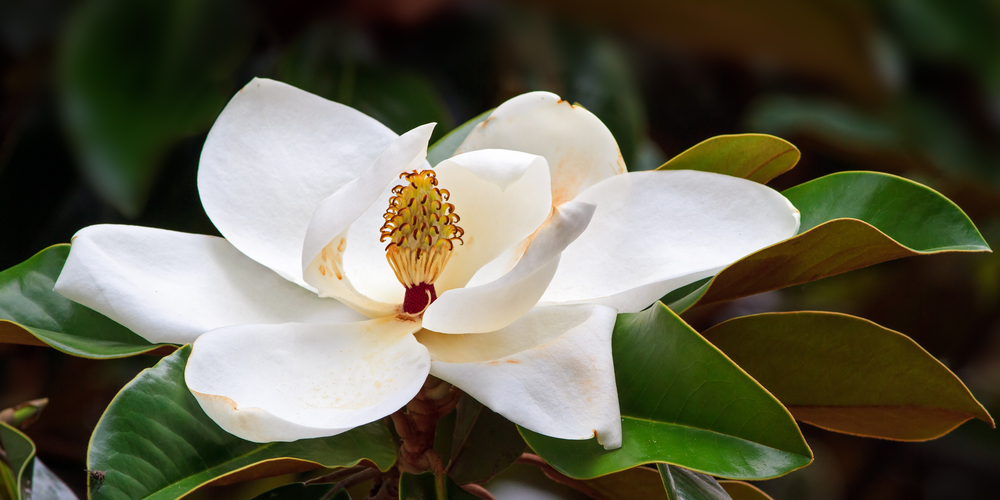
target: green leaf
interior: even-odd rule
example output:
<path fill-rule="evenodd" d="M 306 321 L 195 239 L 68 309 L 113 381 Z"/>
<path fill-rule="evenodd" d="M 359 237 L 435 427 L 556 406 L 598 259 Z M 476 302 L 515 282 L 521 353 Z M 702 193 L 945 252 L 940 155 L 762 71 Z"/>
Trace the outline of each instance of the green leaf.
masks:
<path fill-rule="evenodd" d="M 91 499 L 175 499 L 210 483 L 223 480 L 227 483 L 322 468 L 352 466 L 364 460 L 372 462 L 382 470 L 387 470 L 395 461 L 396 447 L 386 427 L 380 422 L 368 424 L 337 436 L 288 442 L 256 443 L 242 440 L 224 431 L 205 414 L 184 383 L 184 369 L 191 347 L 185 346 L 141 373 L 119 392 L 100 419 L 93 433 L 88 454 L 88 470 L 105 472 L 103 485 L 91 484 Z"/>
<path fill-rule="evenodd" d="M 335 485 L 329 484 L 325 484 L 307 485 L 303 483 L 293 483 L 270 490 L 255 497 L 254 500 L 352 500 L 346 489 L 342 489 L 328 499 L 325 497 Z"/>
<path fill-rule="evenodd" d="M 771 497 L 756 487 L 748 483 L 739 481 L 729 481 L 723 480 L 718 483 L 723 487 L 733 500 L 773 500 Z"/>
<path fill-rule="evenodd" d="M 670 308 L 680 313 L 693 306 L 725 301 L 812 281 L 902 257 L 950 252 L 975 252 L 990 251 L 989 247 L 969 218 L 959 207 L 936 191 L 907 179 L 883 173 L 867 172 L 843 172 L 826 176 L 789 189 L 782 193 L 801 211 L 801 223 L 798 235 L 742 258 L 719 272 L 713 279 L 690 294 L 669 304 Z"/>
<path fill-rule="evenodd" d="M 442 161 L 452 156 L 464 140 L 470 134 L 474 127 L 488 118 L 495 108 L 486 111 L 466 122 L 437 141 L 429 148 L 427 158 L 428 163 L 433 166 Z"/>
<path fill-rule="evenodd" d="M 78 498 L 67 485 L 36 457 L 34 460 L 34 469 L 32 483 L 32 491 L 31 498 L 35 499 L 58 500 L 77 500 Z"/>
<path fill-rule="evenodd" d="M 732 500 L 728 494 L 715 479 L 709 476 L 664 463 L 658 463 L 657 465 L 668 500 Z"/>
<path fill-rule="evenodd" d="M 116 358 L 151 352 L 158 349 L 157 353 L 173 351 L 173 347 L 165 344 L 152 344 L 110 319 L 86 307 L 71 301 L 53 291 L 53 287 L 69 253 L 70 245 L 60 244 L 43 250 L 26 261 L 0 273 L 0 342 L 50 346 L 62 352 L 77 356 L 98 359 Z"/>
<path fill-rule="evenodd" d="M 137 2 L 129 0 L 100 0 L 83 4 L 69 23 L 62 43 L 59 80 L 65 119 L 85 173 L 100 195 L 127 217 L 136 217 L 141 213 L 164 156 L 177 140 L 207 130 L 231 96 L 233 89 L 232 75 L 248 53 L 253 35 L 247 10 L 234 0 L 184 0 L 157 2 Z"/>
<path fill-rule="evenodd" d="M 399 485 L 399 499 L 404 500 L 479 500 L 476 496 L 464 490 L 446 475 L 442 477 L 443 481 L 439 484 L 434 473 L 428 472 L 417 474 L 404 473 L 401 474 Z"/>
<path fill-rule="evenodd" d="M 30 498 L 32 486 L 34 457 L 36 452 L 34 443 L 22 432 L 7 424 L 0 422 L 0 446 L 6 456 L 0 458 L 0 479 L 3 483 L 0 488 L 0 493 L 6 498 L 13 500 L 18 500 L 22 498 Z"/>
<path fill-rule="evenodd" d="M 475 483 L 484 483 L 514 463 L 524 452 L 526 444 L 517 430 L 517 426 L 483 405 L 470 396 L 463 395 L 457 407 L 451 458 L 446 470 L 449 476 L 460 484 Z"/>
<path fill-rule="evenodd" d="M 703 335 L 760 382 L 784 404 L 798 420 L 831 430 L 864 436 L 913 441 L 933 439 L 941 436 L 971 418 L 977 418 L 993 426 L 993 420 L 957 376 L 908 337 L 861 318 L 837 313 L 798 312 L 759 314 L 732 319 L 707 330 Z"/>
<path fill-rule="evenodd" d="M 763 184 L 793 168 L 800 159 L 800 152 L 794 145 L 777 137 L 764 134 L 739 134 L 712 137 L 692 147 L 660 166 L 657 170 L 694 170 L 719 173 L 747 179 Z"/>
<path fill-rule="evenodd" d="M 520 428 L 522 434 L 530 447 L 556 469 L 574 478 L 592 478 L 646 463 L 665 462 L 720 477 L 755 479 L 775 477 L 807 465 L 812 459 L 812 455 L 791 415 L 774 397 L 661 303 L 643 312 L 619 315 L 613 335 L 613 353 L 623 427 L 623 445 L 619 449 L 607 451 L 594 440 L 576 441 L 555 439 Z"/>

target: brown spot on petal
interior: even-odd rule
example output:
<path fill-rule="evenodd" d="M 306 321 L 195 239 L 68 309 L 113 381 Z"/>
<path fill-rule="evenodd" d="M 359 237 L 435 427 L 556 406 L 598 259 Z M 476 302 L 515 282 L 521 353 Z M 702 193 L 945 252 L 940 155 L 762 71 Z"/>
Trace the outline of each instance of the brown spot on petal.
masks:
<path fill-rule="evenodd" d="M 521 361 L 514 359 L 509 359 L 505 361 L 505 362 L 509 364 L 517 364 L 521 363 Z"/>
<path fill-rule="evenodd" d="M 339 243 L 337 247 L 337 251 L 340 252 L 344 252 L 346 247 L 346 239 L 342 238 Z"/>

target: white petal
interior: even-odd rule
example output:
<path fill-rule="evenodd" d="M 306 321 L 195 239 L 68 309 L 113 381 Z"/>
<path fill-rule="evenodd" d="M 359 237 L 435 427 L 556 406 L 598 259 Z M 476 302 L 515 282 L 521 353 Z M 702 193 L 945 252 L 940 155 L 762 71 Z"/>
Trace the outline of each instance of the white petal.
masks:
<path fill-rule="evenodd" d="M 444 271 L 435 284 L 438 294 L 451 289 L 465 286 L 478 270 L 506 250 L 515 247 L 538 229 L 551 213 L 550 175 L 545 159 L 539 156 L 507 150 L 480 150 L 455 156 L 438 164 L 435 169 L 441 187 L 451 192 L 450 200 L 461 219 L 458 224 L 465 232 L 462 244 L 456 246 Z"/>
<path fill-rule="evenodd" d="M 305 286 L 301 273 L 300 258 L 303 238 L 312 215 L 320 201 L 362 173 L 397 136 L 389 129 L 375 120 L 349 107 L 329 101 L 282 83 L 264 79 L 254 79 L 235 96 L 219 116 L 208 135 L 201 156 L 198 177 L 199 192 L 206 212 L 220 232 L 234 245 L 251 258 L 271 268 L 284 278 Z"/>
<path fill-rule="evenodd" d="M 94 309 L 129 328 L 150 342 L 188 343 L 204 332 L 224 326 L 255 323 L 314 322 L 336 322 L 355 321 L 363 318 L 338 301 L 319 298 L 313 293 L 283 279 L 267 268 L 248 258 L 222 238 L 134 226 L 98 225 L 85 228 L 74 236 L 69 257 L 55 285 L 55 291 L 72 300 Z"/>
<path fill-rule="evenodd" d="M 588 228 L 562 255 L 560 266 L 539 305 L 566 303 L 601 303 L 628 313 L 642 310 L 670 291 L 713 274 L 741 257 L 794 235 L 798 229 L 799 213 L 780 193 L 755 182 L 719 174 L 691 171 L 653 171 L 632 173 L 608 179 L 581 194 L 577 200 L 596 204 L 598 208 Z"/>
<path fill-rule="evenodd" d="M 611 339 L 617 311 L 601 305 L 537 307 L 511 325 L 491 333 L 464 335 L 446 335 L 423 330 L 417 334 L 417 339 L 429 349 L 432 359 L 431 374 L 452 383 L 504 417 L 535 432 L 562 439 L 587 439 L 594 436 L 608 449 L 620 448 L 622 436 L 620 414 L 613 364 Z"/>
<path fill-rule="evenodd" d="M 615 139 L 605 125 L 595 116 L 584 108 L 570 103 L 549 92 L 531 92 L 513 98 L 500 105 L 487 119 L 475 127 L 455 153 L 460 153 L 489 148 L 517 150 L 546 157 L 552 176 L 552 204 L 557 205 L 573 199 L 578 193 L 608 177 L 624 173 L 626 169 Z"/>
<path fill-rule="evenodd" d="M 436 332 L 455 334 L 488 332 L 500 329 L 512 323 L 532 308 L 545 291 L 559 264 L 559 254 L 586 229 L 596 207 L 590 204 L 574 201 L 559 206 L 534 235 L 524 254 L 511 271 L 494 281 L 483 285 L 449 290 L 428 307 L 423 317 L 423 327 Z"/>
<path fill-rule="evenodd" d="M 394 141 L 360 177 L 348 183 L 320 203 L 308 227 L 301 254 L 303 272 L 306 282 L 318 289 L 321 296 L 331 296 L 341 300 L 367 315 L 374 317 L 390 314 L 402 302 L 404 291 L 387 263 L 380 231 L 391 190 L 397 183 L 400 173 L 426 167 L 427 146 L 434 124 L 428 124 L 413 129 Z M 357 264 L 359 253 L 362 265 Z M 387 272 L 378 272 L 384 267 Z"/>
<path fill-rule="evenodd" d="M 288 441 L 334 435 L 387 416 L 403 406 L 415 396 L 426 379 L 430 364 L 428 352 L 410 334 L 419 328 L 419 322 L 397 320 L 393 317 L 348 324 L 330 325 L 291 323 L 279 325 L 248 325 L 219 329 L 201 336 L 193 345 L 185 373 L 185 382 L 207 414 L 225 430 L 243 439 L 257 442 Z"/>

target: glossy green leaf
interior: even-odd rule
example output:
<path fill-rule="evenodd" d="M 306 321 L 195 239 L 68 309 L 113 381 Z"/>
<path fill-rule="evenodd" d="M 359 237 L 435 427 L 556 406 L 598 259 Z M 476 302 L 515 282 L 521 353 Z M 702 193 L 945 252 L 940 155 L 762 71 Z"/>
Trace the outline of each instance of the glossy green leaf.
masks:
<path fill-rule="evenodd" d="M 798 235 L 749 255 L 726 267 L 707 283 L 688 295 L 669 304 L 674 311 L 682 312 L 696 304 L 710 304 L 804 283 L 902 257 L 949 252 L 989 252 L 989 247 L 974 225 L 960 208 L 939 193 L 927 187 L 897 176 L 872 172 L 843 172 L 826 176 L 789 189 L 782 193 L 801 211 L 801 225 Z"/>
<path fill-rule="evenodd" d="M 937 438 L 973 417 L 993 425 L 993 420 L 965 386 L 952 372 L 908 337 L 861 318 L 837 313 L 797 312 L 759 314 L 732 319 L 707 330 L 703 335 L 772 392 L 799 420 L 831 430 L 864 436 L 903 440 L 924 440 Z"/>
<path fill-rule="evenodd" d="M 521 432 L 532 449 L 560 472 L 576 478 L 590 478 L 626 469 L 643 463 L 664 462 L 720 477 L 758 479 L 778 476 L 807 465 L 813 457 L 792 417 L 779 402 L 754 380 L 661 303 L 643 312 L 619 315 L 613 335 L 613 351 L 623 428 L 623 447 L 607 452 L 595 439 L 576 441 L 555 439 L 521 428 Z"/>
<path fill-rule="evenodd" d="M 800 152 L 794 145 L 777 137 L 764 134 L 739 134 L 712 137 L 692 147 L 660 166 L 658 170 L 694 170 L 719 173 L 747 179 L 763 184 L 794 167 L 800 159 Z"/>
<path fill-rule="evenodd" d="M 446 469 L 449 476 L 460 484 L 475 483 L 484 483 L 514 463 L 524 452 L 526 444 L 517 430 L 517 426 L 483 405 L 470 396 L 463 395 L 456 408 L 456 418 L 452 443 L 451 459 Z"/>
<path fill-rule="evenodd" d="M 57 476 L 40 460 L 36 457 L 34 460 L 34 469 L 32 483 L 31 499 L 60 500 L 77 500 L 78 498 L 62 479 Z"/>
<path fill-rule="evenodd" d="M 401 473 L 399 485 L 399 499 L 404 500 L 479 500 L 476 496 L 466 491 L 447 476 L 443 476 L 443 481 L 439 484 L 435 475 L 432 471 L 419 474 Z"/>
<path fill-rule="evenodd" d="M 234 0 L 189 0 L 162 2 L 137 2 L 129 0 L 99 0 L 83 4 L 69 22 L 61 49 L 60 88 L 66 123 L 85 173 L 100 195 L 126 216 L 135 217 L 141 213 L 163 158 L 171 145 L 181 138 L 206 131 L 235 91 L 232 75 L 248 53 L 253 35 L 247 10 Z"/>
<path fill-rule="evenodd" d="M 657 466 L 668 500 L 732 500 L 728 494 L 715 479 L 710 476 L 667 464 L 658 462 Z"/>
<path fill-rule="evenodd" d="M 756 487 L 748 483 L 739 481 L 729 481 L 723 480 L 718 483 L 723 487 L 733 500 L 773 500 L 771 497 Z"/>
<path fill-rule="evenodd" d="M 0 457 L 0 476 L 2 496 L 11 500 L 19 500 L 23 498 L 29 498 L 32 486 L 34 457 L 36 452 L 34 443 L 22 432 L 7 424 L 0 422 L 0 449 L 4 451 L 5 457 Z"/>
<path fill-rule="evenodd" d="M 242 440 L 224 431 L 205 414 L 184 383 L 184 369 L 191 347 L 186 346 L 161 360 L 156 366 L 142 372 L 119 392 L 100 419 L 92 436 L 88 456 L 88 470 L 104 472 L 104 480 L 99 488 L 91 481 L 91 499 L 174 499 L 213 482 L 233 482 L 321 468 L 352 466 L 363 460 L 372 462 L 385 471 L 395 462 L 396 446 L 388 430 L 381 422 L 372 423 L 333 437 L 301 440 L 293 442 L 255 443 Z"/>
<path fill-rule="evenodd" d="M 352 500 L 349 494 L 346 490 L 342 489 L 331 497 L 326 497 L 335 485 L 331 484 L 325 484 L 307 485 L 303 483 L 293 483 L 270 490 L 253 498 L 253 500 Z"/>
<path fill-rule="evenodd" d="M 99 359 L 117 358 L 159 350 L 164 353 L 172 351 L 174 347 L 162 344 L 152 344 L 124 327 L 97 312 L 69 300 L 53 291 L 53 287 L 69 253 L 70 245 L 63 244 L 47 248 L 21 264 L 0 272 L 0 342 L 50 346 L 65 353 L 77 356 Z"/>
<path fill-rule="evenodd" d="M 432 166 L 452 156 L 464 140 L 470 134 L 474 127 L 488 118 L 494 109 L 490 109 L 471 119 L 453 130 L 432 145 L 428 150 L 427 160 Z"/>

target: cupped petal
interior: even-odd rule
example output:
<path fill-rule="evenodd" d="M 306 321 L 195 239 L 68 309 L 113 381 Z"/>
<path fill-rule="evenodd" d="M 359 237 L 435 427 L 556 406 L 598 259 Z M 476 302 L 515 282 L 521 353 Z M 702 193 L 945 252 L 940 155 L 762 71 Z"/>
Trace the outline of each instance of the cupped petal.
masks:
<path fill-rule="evenodd" d="M 497 280 L 482 285 L 448 290 L 427 308 L 423 317 L 424 328 L 440 333 L 457 334 L 482 333 L 501 329 L 511 324 L 534 307 L 559 267 L 561 252 L 585 231 L 597 207 L 591 204 L 573 201 L 559 206 L 532 237 L 523 255 L 513 268 Z"/>
<path fill-rule="evenodd" d="M 306 282 L 316 288 L 321 296 L 330 296 L 340 300 L 372 318 L 393 313 L 402 300 L 404 291 L 386 262 L 380 228 L 384 222 L 383 215 L 392 189 L 402 172 L 426 167 L 427 145 L 435 124 L 427 124 L 411 130 L 392 143 L 361 176 L 345 185 L 320 203 L 308 227 L 301 252 L 302 272 Z M 355 256 L 360 253 L 362 262 L 379 261 L 388 272 L 380 272 L 377 266 L 359 266 Z"/>
<path fill-rule="evenodd" d="M 539 304 L 600 303 L 627 312 L 641 311 L 670 291 L 713 274 L 741 257 L 795 235 L 799 224 L 799 211 L 779 193 L 761 184 L 730 176 L 699 171 L 652 171 L 631 173 L 610 178 L 582 193 L 576 200 L 596 204 L 597 209 L 587 230 L 563 253 L 560 266 Z"/>
<path fill-rule="evenodd" d="M 319 298 L 313 293 L 283 279 L 269 269 L 250 259 L 222 238 L 134 226 L 114 225 L 95 225 L 83 229 L 74 236 L 69 256 L 55 285 L 56 292 L 103 314 L 129 328 L 150 342 L 188 343 L 207 331 L 226 326 L 256 323 L 314 322 L 335 323 L 360 320 L 364 318 L 337 300 Z"/>
<path fill-rule="evenodd" d="M 508 150 L 480 150 L 455 156 L 438 164 L 434 169 L 441 186 L 450 192 L 450 200 L 461 219 L 458 224 L 465 232 L 462 243 L 456 246 L 445 269 L 435 284 L 438 294 L 451 289 L 465 286 L 480 268 L 507 250 L 515 247 L 536 231 L 551 213 L 550 175 L 546 160 L 540 156 Z"/>
<path fill-rule="evenodd" d="M 300 259 L 303 238 L 314 211 L 322 200 L 361 174 L 398 135 L 377 121 L 351 108 L 316 96 L 283 83 L 265 79 L 254 79 L 233 98 L 220 115 L 207 136 L 199 164 L 198 187 L 206 213 L 222 234 L 243 253 L 293 282 L 306 286 L 302 278 Z"/>
<path fill-rule="evenodd" d="M 584 190 L 606 178 L 626 172 L 625 164 L 613 135 L 599 119 L 583 107 L 571 104 L 553 93 L 537 91 L 517 96 L 501 104 L 487 119 L 476 126 L 455 152 L 462 153 L 483 149 L 508 149 L 540 155 L 546 158 L 551 172 L 552 204 L 558 205 L 571 200 Z"/>
<path fill-rule="evenodd" d="M 595 436 L 606 449 L 619 448 L 622 440 L 621 419 L 613 365 L 611 338 L 616 319 L 615 309 L 597 305 L 578 305 L 536 308 L 505 328 L 490 333 L 463 335 L 448 335 L 422 330 L 415 337 L 429 349 L 432 361 L 431 374 L 453 384 L 506 418 L 533 431 L 561 439 L 587 439 Z"/>
<path fill-rule="evenodd" d="M 379 419 L 396 411 L 413 398 L 423 385 L 430 368 L 429 352 L 410 335 L 419 328 L 419 323 L 390 317 L 354 323 L 329 325 L 294 323 L 275 325 L 246 325 L 215 330 L 202 336 L 194 343 L 185 371 L 185 382 L 207 414 L 225 430 L 243 439 L 258 442 L 285 441 L 330 436 Z"/>

